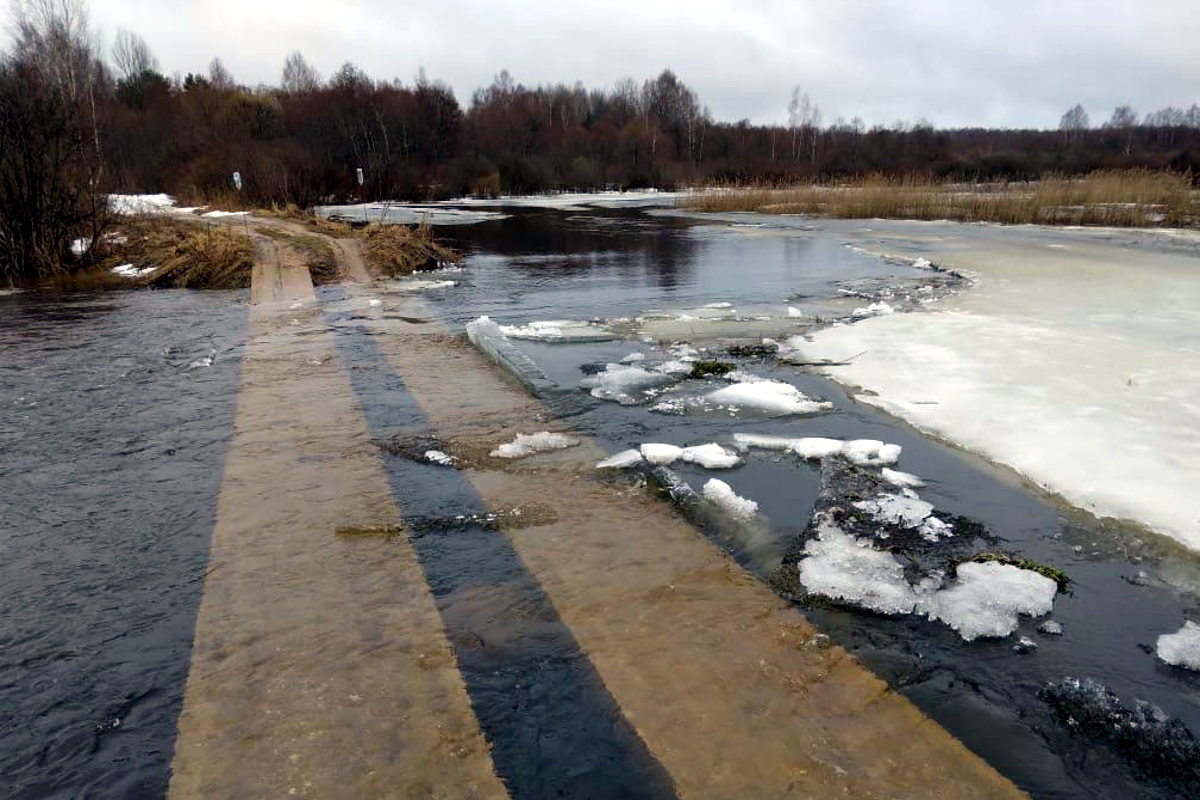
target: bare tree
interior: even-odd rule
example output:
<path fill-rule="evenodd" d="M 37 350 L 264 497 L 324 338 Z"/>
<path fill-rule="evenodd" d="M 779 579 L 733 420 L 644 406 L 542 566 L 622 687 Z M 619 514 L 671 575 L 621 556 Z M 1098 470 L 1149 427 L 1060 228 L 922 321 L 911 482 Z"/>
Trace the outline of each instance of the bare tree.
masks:
<path fill-rule="evenodd" d="M 1082 131 L 1087 130 L 1090 126 L 1090 119 L 1086 111 L 1081 104 L 1077 104 L 1063 114 L 1058 128 L 1064 133 L 1064 140 L 1069 142 L 1078 137 Z"/>
<path fill-rule="evenodd" d="M 101 175 L 100 135 L 95 112 L 95 86 L 105 73 L 98 59 L 81 0 L 22 0 L 13 4 L 16 38 L 12 53 L 0 61 L 0 271 L 10 282 L 34 280 L 60 270 L 73 238 L 98 239 L 108 214 L 99 182 Z"/>
<path fill-rule="evenodd" d="M 287 93 L 300 93 L 314 91 L 320 86 L 321 80 L 319 73 L 305 58 L 299 50 L 293 52 L 286 58 L 282 74 L 281 87 Z"/>
<path fill-rule="evenodd" d="M 210 63 L 209 68 L 209 74 L 208 78 L 210 83 L 214 88 L 221 89 L 228 89 L 234 87 L 235 81 L 232 75 L 229 71 L 223 64 L 219 57 L 214 57 Z"/>
<path fill-rule="evenodd" d="M 138 34 L 123 28 L 118 31 L 112 49 L 113 63 L 120 77 L 127 80 L 135 78 L 148 71 L 158 71 L 159 67 L 156 59 L 144 39 Z"/>
<path fill-rule="evenodd" d="M 1124 130 L 1136 126 L 1138 121 L 1138 116 L 1130 106 L 1126 105 L 1121 105 L 1115 109 L 1109 121 L 1105 123 L 1105 127 Z"/>

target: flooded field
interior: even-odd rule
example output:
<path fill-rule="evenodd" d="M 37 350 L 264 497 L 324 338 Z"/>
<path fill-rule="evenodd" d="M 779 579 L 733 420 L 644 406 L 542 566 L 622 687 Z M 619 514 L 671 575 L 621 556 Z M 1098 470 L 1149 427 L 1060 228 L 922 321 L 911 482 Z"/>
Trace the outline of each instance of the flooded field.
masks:
<path fill-rule="evenodd" d="M 1196 559 L 1160 535 L 1074 510 L 1007 470 L 921 433 L 822 375 L 787 340 L 858 320 L 911 315 L 973 290 L 968 279 L 916 259 L 878 258 L 850 227 L 746 217 L 702 219 L 632 209 L 522 204 L 439 230 L 468 256 L 460 268 L 412 281 L 328 286 L 276 309 L 246 308 L 246 294 L 168 292 L 0 298 L 3 509 L 0 615 L 3 784 L 7 797 L 187 797 L 277 794 L 511 797 L 927 796 L 932 786 L 948 796 L 1171 797 L 1197 795 L 1200 679 L 1155 657 L 1154 643 L 1195 611 Z M 903 521 L 888 525 L 905 574 L 826 570 L 841 598 L 814 591 L 813 510 L 851 499 L 849 483 L 882 474 L 898 482 L 885 492 L 928 533 L 902 546 Z M 981 617 L 1004 627 L 994 608 L 966 614 L 949 578 L 936 590 L 919 582 L 978 552 L 999 552 L 1063 571 L 1065 592 L 1049 583 L 1050 613 L 1018 615 L 1006 636 L 968 636 Z M 486 315 L 538 374 L 533 393 L 481 357 L 463 331 Z M 837 446 L 838 458 L 863 467 L 847 480 L 802 453 Z M 596 462 L 632 448 L 633 469 L 596 470 Z M 852 578 L 876 574 L 871 593 L 853 595 Z M 674 483 L 675 503 L 646 489 L 666 479 Z M 839 520 L 848 532 L 882 510 Z"/>

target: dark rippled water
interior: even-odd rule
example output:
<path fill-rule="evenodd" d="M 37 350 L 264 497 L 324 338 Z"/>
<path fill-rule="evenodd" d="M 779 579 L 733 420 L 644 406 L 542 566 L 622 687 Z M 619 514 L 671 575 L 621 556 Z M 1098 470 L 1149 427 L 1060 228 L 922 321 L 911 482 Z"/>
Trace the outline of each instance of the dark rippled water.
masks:
<path fill-rule="evenodd" d="M 226 447 L 229 442 L 246 321 L 245 293 L 165 291 L 38 296 L 30 293 L 0 298 L 0 606 L 0 794 L 7 798 L 162 797 L 167 785 L 175 725 L 180 706 Z"/>

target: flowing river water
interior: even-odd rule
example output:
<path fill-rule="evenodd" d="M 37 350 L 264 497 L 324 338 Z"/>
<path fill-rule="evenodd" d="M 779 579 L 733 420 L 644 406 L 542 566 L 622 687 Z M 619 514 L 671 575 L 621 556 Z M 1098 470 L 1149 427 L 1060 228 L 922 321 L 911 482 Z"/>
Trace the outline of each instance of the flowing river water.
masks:
<path fill-rule="evenodd" d="M 1077 512 L 986 461 L 923 435 L 808 369 L 753 357 L 732 358 L 744 372 L 789 383 L 832 407 L 816 415 L 665 413 L 652 402 L 620 405 L 578 389 L 587 372 L 639 352 L 647 363 L 676 356 L 683 341 L 722 357 L 726 344 L 779 337 L 862 306 L 845 288 L 925 285 L 930 271 L 848 249 L 837 231 L 785 229 L 623 210 L 519 208 L 506 217 L 440 229 L 467 257 L 462 268 L 422 284 L 333 285 L 269 313 L 249 306 L 249 293 L 144 292 L 0 297 L 0 513 L 0 786 L 8 797 L 212 797 L 268 793 L 325 796 L 701 797 L 758 796 L 1011 796 L 1006 780 L 1035 797 L 1172 797 L 1198 792 L 1151 749 L 1091 735 L 1061 718 L 1038 692 L 1069 677 L 1102 681 L 1128 706 L 1146 700 L 1193 730 L 1200 730 L 1200 681 L 1145 649 L 1193 608 L 1193 560 L 1140 529 Z M 1041 635 L 1028 617 L 1013 637 L 967 642 L 942 623 L 778 598 L 768 581 L 792 538 L 807 525 L 822 485 L 819 466 L 775 452 L 751 450 L 735 470 L 676 469 L 695 489 L 714 476 L 758 503 L 764 523 L 754 541 L 694 527 L 631 478 L 597 477 L 595 461 L 640 443 L 728 442 L 732 433 L 888 441 L 904 447 L 899 467 L 928 481 L 920 496 L 942 512 L 979 521 L 1008 551 L 1064 569 L 1072 583 L 1053 603 L 1062 636 Z M 535 399 L 478 356 L 461 334 L 481 314 L 513 327 L 546 320 L 614 320 L 601 335 L 567 343 L 513 339 L 559 388 Z M 487 456 L 494 445 L 543 429 L 569 431 L 580 446 L 508 464 Z M 458 450 L 468 468 L 450 471 L 379 445 L 407 441 Z M 720 383 L 684 380 L 667 395 L 684 399 Z M 1037 641 L 1032 654 L 1013 651 L 1020 634 Z"/>

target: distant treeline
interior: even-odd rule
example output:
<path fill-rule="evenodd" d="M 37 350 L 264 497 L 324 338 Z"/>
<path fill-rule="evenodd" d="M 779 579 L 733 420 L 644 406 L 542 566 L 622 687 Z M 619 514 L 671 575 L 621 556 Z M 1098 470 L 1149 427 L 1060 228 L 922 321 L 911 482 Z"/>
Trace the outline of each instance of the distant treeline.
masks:
<path fill-rule="evenodd" d="M 823 125 L 819 107 L 797 88 L 786 105 L 787 125 L 716 121 L 694 91 L 669 70 L 640 84 L 628 78 L 607 89 L 588 89 L 580 84 L 526 87 L 502 70 L 491 85 L 476 91 L 464 107 L 448 86 L 421 73 L 411 83 L 373 80 L 350 62 L 325 79 L 297 52 L 286 58 L 278 87 L 240 85 L 217 58 L 200 74 L 166 77 L 143 38 L 123 30 L 110 47 L 99 47 L 88 21 L 84 0 L 14 0 L 16 43 L 0 57 L 0 273 L 14 280 L 59 269 L 73 237 L 95 238 L 103 229 L 103 192 L 166 192 L 197 201 L 232 194 L 231 173 L 243 176 L 242 203 L 309 205 L 328 200 L 441 197 L 599 188 L 675 187 L 708 183 L 788 184 L 874 175 L 963 180 L 1028 180 L 1052 172 L 1067 176 L 1133 167 L 1200 173 L 1200 108 L 1162 109 L 1139 120 L 1129 107 L 1120 107 L 1102 127 L 1092 127 L 1081 106 L 1067 111 L 1058 130 L 936 129 L 925 121 L 867 128 L 859 119 Z"/>
<path fill-rule="evenodd" d="M 821 126 L 819 109 L 797 92 L 789 109 L 790 125 L 770 125 L 715 121 L 695 92 L 669 70 L 639 85 L 629 78 L 608 89 L 588 89 L 580 84 L 526 87 L 503 71 L 463 107 L 447 85 L 420 75 L 412 82 L 375 81 L 349 62 L 323 81 L 298 52 L 287 59 L 280 87 L 240 87 L 215 59 L 207 73 L 170 80 L 150 67 L 116 78 L 106 99 L 112 134 L 104 138 L 114 177 L 124 190 L 164 190 L 202 198 L 229 185 L 230 172 L 240 170 L 250 200 L 308 205 L 327 198 L 402 199 L 526 193 L 560 189 L 675 187 L 705 183 L 789 183 L 879 174 L 970 180 L 1029 180 L 1049 172 L 1074 175 L 1100 170 L 1138 167 L 1200 172 L 1200 109 L 1178 113 L 1172 124 L 1142 124 L 1128 115 L 1096 129 L 1065 119 L 1061 130 L 936 129 L 925 121 L 867 128 L 858 120 Z M 364 170 L 364 186 L 355 185 L 358 168 Z"/>

